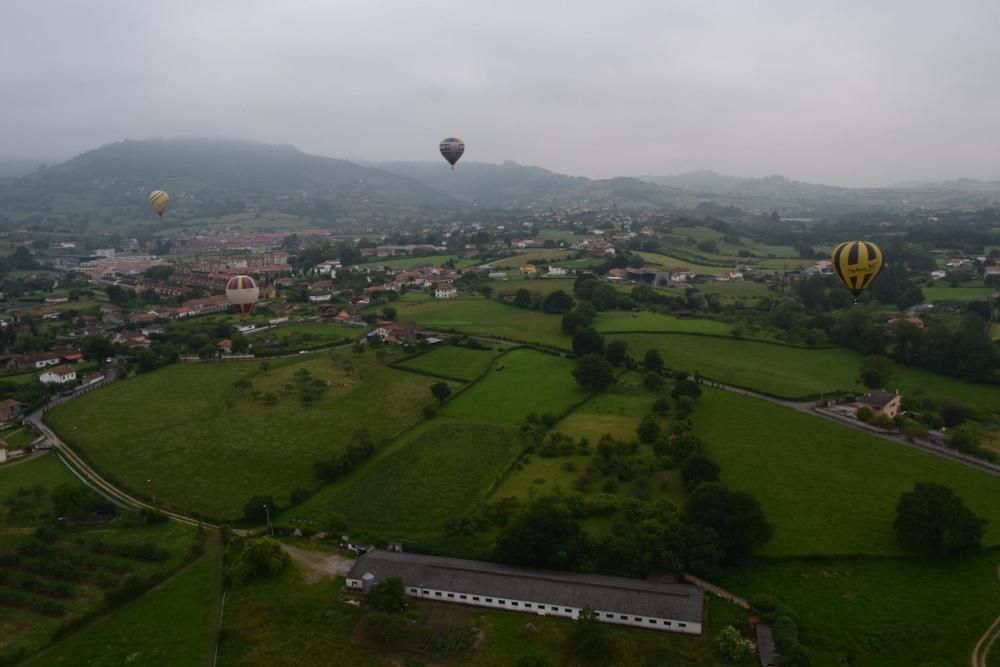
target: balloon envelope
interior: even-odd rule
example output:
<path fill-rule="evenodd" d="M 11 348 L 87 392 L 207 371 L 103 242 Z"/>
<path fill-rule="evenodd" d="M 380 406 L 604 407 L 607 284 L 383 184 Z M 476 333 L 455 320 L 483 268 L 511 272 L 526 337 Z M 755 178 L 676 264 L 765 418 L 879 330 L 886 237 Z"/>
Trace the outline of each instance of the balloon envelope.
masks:
<path fill-rule="evenodd" d="M 465 144 L 460 138 L 454 137 L 444 138 L 440 143 L 440 151 L 443 157 L 453 166 L 460 159 L 464 152 L 465 148 Z"/>
<path fill-rule="evenodd" d="M 883 256 L 881 250 L 874 243 L 863 241 L 851 241 L 839 244 L 834 250 L 832 256 L 832 262 L 833 268 L 839 278 L 850 291 L 856 296 L 872 284 L 882 269 L 883 265 Z"/>
<path fill-rule="evenodd" d="M 249 314 L 259 297 L 259 287 L 256 282 L 252 277 L 244 275 L 238 275 L 229 279 L 226 288 L 226 295 L 228 303 L 232 306 L 236 312 L 244 315 Z"/>
<path fill-rule="evenodd" d="M 149 201 L 150 205 L 156 214 L 161 217 L 166 210 L 169 204 L 169 196 L 165 191 L 159 190 L 155 190 L 149 193 Z"/>

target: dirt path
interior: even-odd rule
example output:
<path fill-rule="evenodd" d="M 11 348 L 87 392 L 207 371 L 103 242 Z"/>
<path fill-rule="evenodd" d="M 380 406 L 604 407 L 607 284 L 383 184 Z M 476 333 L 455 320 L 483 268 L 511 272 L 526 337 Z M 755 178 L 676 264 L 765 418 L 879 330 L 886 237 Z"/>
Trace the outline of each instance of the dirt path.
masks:
<path fill-rule="evenodd" d="M 995 645 L 1000 651 L 1000 615 L 981 637 L 975 646 L 972 653 L 971 660 L 971 667 L 987 667 L 987 660 L 991 650 Z M 997 572 L 998 579 L 1000 577 L 1000 565 L 998 565 Z"/>
<path fill-rule="evenodd" d="M 306 549 L 287 544 L 281 544 L 284 551 L 296 562 L 303 566 L 306 571 L 306 582 L 312 584 L 318 582 L 321 578 L 343 576 L 349 572 L 355 561 L 337 554 L 326 552 Z"/>

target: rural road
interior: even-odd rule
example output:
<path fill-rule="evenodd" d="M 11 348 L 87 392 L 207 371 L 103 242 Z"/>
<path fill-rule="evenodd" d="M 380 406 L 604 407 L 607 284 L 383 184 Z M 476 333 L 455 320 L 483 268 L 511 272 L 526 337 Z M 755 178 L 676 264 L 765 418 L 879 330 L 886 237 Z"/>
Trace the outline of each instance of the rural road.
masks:
<path fill-rule="evenodd" d="M 981 637 L 975 646 L 972 653 L 971 660 L 971 667 L 988 667 L 987 660 L 992 647 L 996 644 L 1000 649 L 1000 615 Z M 997 572 L 998 579 L 1000 577 L 1000 565 L 998 565 Z"/>

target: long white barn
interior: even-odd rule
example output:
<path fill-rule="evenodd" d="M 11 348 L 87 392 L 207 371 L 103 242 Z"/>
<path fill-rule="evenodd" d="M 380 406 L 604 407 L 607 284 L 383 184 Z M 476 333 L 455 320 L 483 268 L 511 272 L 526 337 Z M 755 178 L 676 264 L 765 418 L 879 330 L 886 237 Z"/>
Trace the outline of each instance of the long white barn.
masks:
<path fill-rule="evenodd" d="M 418 598 L 575 619 L 585 607 L 595 610 L 598 619 L 603 622 L 697 635 L 702 633 L 704 598 L 701 588 L 684 584 L 664 584 L 626 578 L 533 570 L 505 566 L 487 562 L 376 550 L 361 555 L 348 574 L 346 581 L 349 588 L 363 590 L 390 577 L 400 577 L 408 595 Z"/>

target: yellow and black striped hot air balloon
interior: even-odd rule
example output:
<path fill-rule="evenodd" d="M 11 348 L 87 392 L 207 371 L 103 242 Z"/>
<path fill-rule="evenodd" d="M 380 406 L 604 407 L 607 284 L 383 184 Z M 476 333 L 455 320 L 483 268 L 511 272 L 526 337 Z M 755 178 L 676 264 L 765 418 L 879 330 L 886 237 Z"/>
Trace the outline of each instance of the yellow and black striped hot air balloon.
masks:
<path fill-rule="evenodd" d="M 872 284 L 883 268 L 883 255 L 881 250 L 873 243 L 865 241 L 852 241 L 839 244 L 834 250 L 832 256 L 832 263 L 834 271 L 847 288 L 857 297 L 861 292 Z"/>
<path fill-rule="evenodd" d="M 150 205 L 156 214 L 161 217 L 166 210 L 169 204 L 169 196 L 165 191 L 159 190 L 155 190 L 149 193 L 149 201 Z"/>

